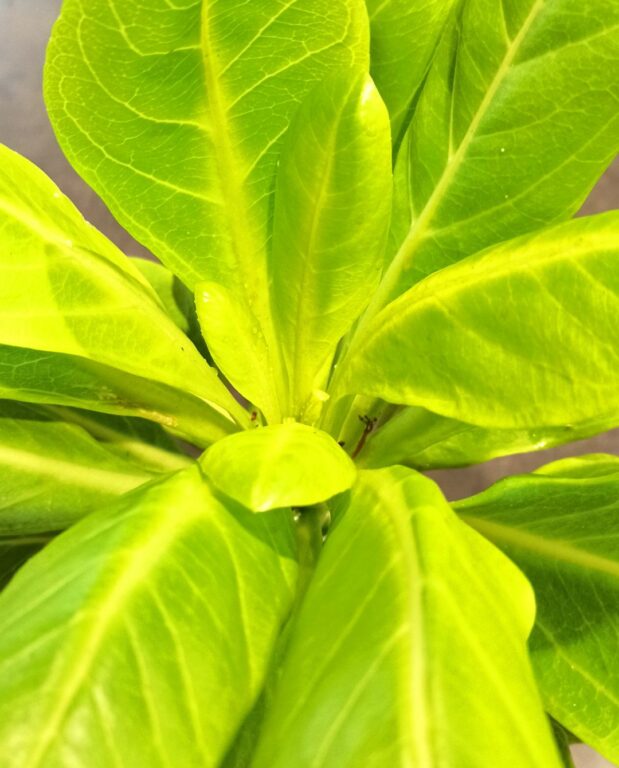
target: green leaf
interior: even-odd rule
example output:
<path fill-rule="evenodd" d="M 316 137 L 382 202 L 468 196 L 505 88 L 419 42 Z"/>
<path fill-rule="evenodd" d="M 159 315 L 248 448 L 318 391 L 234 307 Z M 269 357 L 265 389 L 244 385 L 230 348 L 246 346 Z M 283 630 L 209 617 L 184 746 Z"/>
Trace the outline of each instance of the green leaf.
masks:
<path fill-rule="evenodd" d="M 215 407 L 238 415 L 239 408 L 232 397 L 187 338 L 162 310 L 151 289 L 128 259 L 85 222 L 77 210 L 42 172 L 24 158 L 0 146 L 0 328 L 0 344 L 77 356 L 187 392 Z M 23 291 L 25 280 L 29 291 Z"/>
<path fill-rule="evenodd" d="M 295 574 L 293 525 L 290 511 L 254 516 L 230 503 L 224 505 L 213 496 L 196 466 L 130 495 L 59 536 L 21 570 L 0 597 L 0 743 L 5 768 L 38 768 L 74 764 L 97 768 L 149 766 L 218 766 L 238 727 L 260 692 L 272 648 L 293 599 Z"/>
<path fill-rule="evenodd" d="M 370 322 L 346 373 L 340 391 L 356 391 L 392 402 L 420 406 L 440 415 L 481 426 L 504 428 L 535 428 L 574 425 L 619 413 L 619 349 L 616 320 L 619 306 L 619 214 L 613 212 L 568 223 L 494 247 L 428 277 L 393 302 Z"/>
<path fill-rule="evenodd" d="M 154 261 L 136 257 L 132 257 L 130 261 L 148 282 L 156 294 L 167 314 L 182 331 L 188 335 L 191 327 L 191 314 L 195 312 L 193 295 L 176 276 L 161 264 Z"/>
<path fill-rule="evenodd" d="M 118 496 L 150 480 L 153 476 L 151 472 L 126 461 L 107 450 L 80 427 L 52 419 L 47 412 L 33 406 L 0 400 L 0 471 L 2 478 L 0 489 L 0 536 L 38 533 L 62 529 Z"/>
<path fill-rule="evenodd" d="M 262 364 L 253 376 L 264 377 L 268 398 L 258 404 L 273 420 L 278 418 L 276 371 L 268 367 L 272 351 L 266 263 L 275 172 L 282 138 L 302 97 L 332 69 L 353 64 L 368 65 L 368 26 L 363 0 L 251 0 L 205 0 L 172 4 L 164 0 L 112 5 L 106 0 L 67 0 L 54 31 L 48 52 L 45 92 L 51 120 L 70 161 L 103 198 L 119 221 L 192 289 L 202 280 L 217 282 L 230 292 L 239 309 L 259 330 L 255 343 Z M 242 384 L 227 356 L 216 362 L 237 389 Z M 223 347 L 211 337 L 218 327 L 204 329 L 208 348 Z"/>
<path fill-rule="evenodd" d="M 499 457 L 546 449 L 590 437 L 610 429 L 619 423 L 619 415 L 576 425 L 535 429 L 486 429 L 432 413 L 422 408 L 405 407 L 400 409 L 384 424 L 370 434 L 357 460 L 358 465 L 371 468 L 401 464 L 422 470 L 467 466 L 483 462 Z"/>
<path fill-rule="evenodd" d="M 192 395 L 153 381 L 131 375 L 80 357 L 19 348 L 0 344 L 0 397 L 35 403 L 69 406 L 112 414 L 121 414 L 143 417 L 169 428 L 199 446 L 205 446 L 235 431 L 238 427 L 227 414 L 222 413 Z"/>
<path fill-rule="evenodd" d="M 289 506 L 306 506 L 322 502 L 350 488 L 354 482 L 356 471 L 354 465 L 348 456 L 328 434 L 308 426 L 292 422 L 259 428 L 231 435 L 210 447 L 200 460 L 203 470 L 217 488 L 249 509 L 258 512 Z"/>
<path fill-rule="evenodd" d="M 564 768 L 575 768 L 575 766 L 570 751 L 570 742 L 568 733 L 557 723 L 553 721 L 552 724 L 553 732 L 560 755 Z"/>
<path fill-rule="evenodd" d="M 115 416 L 61 406 L 39 405 L 38 409 L 56 419 L 79 426 L 103 444 L 107 450 L 144 469 L 156 472 L 167 472 L 181 469 L 191 464 L 192 460 L 185 454 L 181 452 L 179 443 L 159 425 L 139 418 Z"/>
<path fill-rule="evenodd" d="M 345 513 L 329 537 L 293 629 L 285 661 L 252 766 L 256 768 L 322 767 L 445 766 L 456 768 L 491 765 L 500 768 L 556 768 L 559 764 L 548 724 L 537 695 L 526 654 L 525 640 L 533 620 L 534 601 L 527 582 L 511 563 L 473 531 L 460 523 L 432 482 L 402 467 L 361 473 Z"/>
<path fill-rule="evenodd" d="M 518 0 L 467 0 L 444 36 L 398 159 L 391 252 L 395 257 L 375 306 L 380 307 L 426 275 L 493 244 L 571 216 L 581 206 L 599 176 L 612 161 L 619 147 L 619 96 L 615 87 L 619 74 L 619 7 L 614 0 Z"/>
<path fill-rule="evenodd" d="M 337 344 L 365 307 L 380 278 L 391 208 L 391 150 L 388 114 L 370 78 L 362 71 L 343 70 L 325 79 L 302 104 L 285 139 L 276 182 L 271 269 L 273 313 L 288 379 L 287 415 L 309 423 L 315 421 L 320 412 L 320 401 L 314 395 L 326 389 L 326 378 Z"/>
<path fill-rule="evenodd" d="M 52 536 L 48 534 L 39 535 L 6 537 L 0 538 L 0 590 L 4 589 L 11 580 L 15 574 L 32 556 L 38 552 L 51 540 Z"/>
<path fill-rule="evenodd" d="M 449 16 L 458 4 L 458 0 L 365 0 L 370 17 L 371 45 L 370 50 L 371 74 L 390 112 L 394 147 L 399 147 L 404 133 L 409 124 L 416 98 L 422 85 L 440 37 Z"/>
<path fill-rule="evenodd" d="M 535 590 L 537 606 L 537 621 L 530 642 L 533 664 L 546 708 L 554 718 L 613 762 L 619 761 L 619 659 L 616 650 L 619 625 L 619 535 L 617 524 L 619 512 L 619 458 L 614 456 L 592 456 L 555 462 L 532 474 L 506 478 L 479 495 L 457 502 L 454 506 L 463 519 L 505 551 L 527 575 Z"/>

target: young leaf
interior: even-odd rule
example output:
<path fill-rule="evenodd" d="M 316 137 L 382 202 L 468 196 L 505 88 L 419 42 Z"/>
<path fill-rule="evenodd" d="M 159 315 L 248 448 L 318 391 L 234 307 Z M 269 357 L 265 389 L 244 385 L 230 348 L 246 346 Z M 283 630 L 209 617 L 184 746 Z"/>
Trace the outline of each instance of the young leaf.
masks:
<path fill-rule="evenodd" d="M 479 495 L 457 502 L 454 506 L 462 518 L 506 552 L 527 575 L 536 592 L 537 618 L 530 642 L 533 664 L 546 708 L 554 718 L 613 762 L 619 761 L 619 657 L 616 652 L 619 623 L 619 534 L 617 528 L 619 509 L 619 457 L 601 455 L 558 461 L 532 474 L 507 478 Z"/>
<path fill-rule="evenodd" d="M 205 402 L 187 393 L 159 383 L 122 372 L 110 367 L 98 364 L 82 357 L 38 351 L 0 344 L 0 397 L 28 402 L 69 406 L 106 413 L 139 416 L 165 426 L 199 446 L 203 447 L 237 430 L 237 426 L 228 415 L 208 406 Z"/>
<path fill-rule="evenodd" d="M 619 214 L 613 212 L 568 223 L 494 247 L 430 276 L 392 303 L 370 322 L 348 369 L 343 391 L 359 391 L 391 402 L 422 406 L 433 412 L 465 422 L 493 428 L 536 428 L 577 424 L 619 413 L 619 347 L 616 321 L 619 304 Z"/>
<path fill-rule="evenodd" d="M 144 468 L 139 468 L 107 450 L 80 427 L 51 419 L 48 413 L 34 406 L 0 400 L 0 471 L 2 478 L 0 489 L 0 536 L 39 533 L 63 529 L 85 515 L 126 492 L 152 479 L 153 474 Z"/>
<path fill-rule="evenodd" d="M 619 421 L 619 416 L 608 417 L 575 425 L 534 429 L 488 429 L 441 416 L 418 407 L 403 407 L 384 424 L 370 434 L 357 460 L 358 465 L 370 468 L 401 464 L 420 470 L 468 466 L 499 457 L 546 449 L 590 437 L 613 428 Z"/>
<path fill-rule="evenodd" d="M 284 142 L 276 185 L 271 270 L 273 314 L 289 382 L 287 415 L 310 423 L 317 410 L 313 392 L 326 389 L 326 373 L 338 343 L 364 308 L 377 284 L 381 272 L 391 206 L 391 150 L 388 114 L 372 82 L 363 71 L 343 70 L 325 79 L 302 104 Z"/>
<path fill-rule="evenodd" d="M 389 110 L 394 147 L 398 148 L 411 117 L 412 110 L 447 19 L 460 0 L 366 0 L 370 19 L 371 43 L 370 52 L 371 74 Z"/>
<path fill-rule="evenodd" d="M 493 244 L 571 216 L 578 209 L 619 148 L 619 97 L 614 87 L 619 77 L 619 7 L 615 0 L 517 0 L 467 0 L 444 36 L 398 159 L 391 253 L 395 256 L 376 306 L 382 306 L 426 275 Z"/>
<path fill-rule="evenodd" d="M 354 465 L 348 456 L 328 434 L 308 426 L 292 422 L 237 433 L 219 441 L 209 448 L 200 460 L 203 470 L 217 488 L 249 509 L 258 512 L 289 506 L 306 506 L 325 501 L 351 487 L 356 473 Z"/>
<path fill-rule="evenodd" d="M 0 343 L 35 350 L 73 355 L 188 392 L 211 405 L 238 415 L 239 409 L 233 398 L 189 341 L 164 312 L 146 282 L 128 260 L 84 221 L 79 213 L 46 176 L 26 159 L 0 145 Z"/>
<path fill-rule="evenodd" d="M 288 651 L 252 766 L 256 768 L 323 766 L 378 768 L 384 766 L 495 766 L 499 768 L 557 768 L 559 764 L 549 726 L 540 704 L 526 655 L 525 640 L 533 620 L 534 606 L 531 589 L 516 568 L 494 548 L 457 520 L 432 482 L 402 467 L 361 473 L 345 513 L 328 538 L 291 635 Z"/>
<path fill-rule="evenodd" d="M 266 264 L 275 171 L 283 136 L 302 97 L 332 69 L 353 64 L 368 66 L 368 29 L 363 0 L 251 0 L 202 0 L 174 5 L 166 0 L 112 4 L 105 0 L 67 0 L 53 34 L 48 53 L 45 92 L 51 120 L 70 161 L 103 198 L 119 221 L 192 289 L 204 279 L 220 283 L 259 332 L 254 342 L 262 364 L 253 376 L 264 378 L 269 398 L 256 404 L 274 419 L 278 418 L 277 381 L 270 357 L 272 353 Z M 244 382 L 235 366 L 237 357 L 226 355 L 216 363 L 239 390 Z M 211 336 L 218 330 L 207 325 L 204 329 L 207 346 L 228 349 Z"/>
<path fill-rule="evenodd" d="M 6 768 L 16 768 L 74 764 L 96 768 L 150 766 L 218 766 L 234 733 L 259 694 L 273 646 L 293 599 L 295 572 L 292 520 L 289 511 L 254 516 L 230 503 L 225 506 L 212 495 L 197 466 L 128 496 L 113 506 L 91 516 L 57 538 L 21 570 L 0 597 L 0 747 Z"/>

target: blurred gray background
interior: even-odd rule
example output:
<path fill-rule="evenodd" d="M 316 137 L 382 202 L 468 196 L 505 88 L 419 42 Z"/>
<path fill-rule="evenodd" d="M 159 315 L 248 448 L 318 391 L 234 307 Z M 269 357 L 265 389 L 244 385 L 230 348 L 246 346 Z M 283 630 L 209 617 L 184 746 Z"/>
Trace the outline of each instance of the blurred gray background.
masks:
<path fill-rule="evenodd" d="M 0 141 L 29 158 L 49 174 L 65 193 L 76 203 L 84 215 L 127 253 L 146 256 L 147 252 L 117 224 L 104 205 L 90 188 L 84 184 L 67 163 L 58 147 L 46 116 L 41 94 L 41 75 L 47 38 L 51 27 L 59 11 L 61 0 L 0 0 Z M 619 453 L 619 429 L 599 437 L 550 451 L 496 460 L 474 468 L 432 473 L 451 498 L 466 496 L 481 490 L 496 480 L 508 474 L 529 471 L 556 458 L 585 453 L 601 451 Z M 593 213 L 619 207 L 619 162 L 616 162 L 599 182 L 583 209 L 582 213 Z M 606 768 L 611 764 L 592 754 L 586 747 L 578 746 L 574 751 L 578 765 L 584 768 Z"/>

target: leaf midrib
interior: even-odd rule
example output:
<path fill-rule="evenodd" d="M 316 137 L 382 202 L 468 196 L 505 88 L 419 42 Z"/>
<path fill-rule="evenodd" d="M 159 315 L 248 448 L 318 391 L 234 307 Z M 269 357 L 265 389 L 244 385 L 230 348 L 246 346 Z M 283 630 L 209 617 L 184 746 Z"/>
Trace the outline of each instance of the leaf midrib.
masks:
<path fill-rule="evenodd" d="M 425 232 L 451 183 L 459 170 L 469 148 L 476 136 L 476 132 L 490 107 L 496 94 L 510 70 L 531 26 L 545 5 L 545 0 L 536 0 L 527 17 L 524 21 L 519 32 L 507 48 L 501 63 L 480 104 L 456 152 L 449 156 L 439 182 L 435 186 L 420 215 L 412 224 L 408 234 L 384 276 L 380 292 L 380 303 L 376 309 L 381 308 L 391 296 L 401 274 L 410 262 L 418 243 L 423 240 Z"/>
<path fill-rule="evenodd" d="M 98 491 L 123 493 L 151 479 L 153 474 L 146 472 L 140 473 L 124 472 L 113 470 L 103 469 L 79 462 L 74 462 L 53 458 L 44 453 L 4 446 L 0 446 L 0 465 L 36 476 L 48 476 L 53 479 L 74 487 L 80 487 Z"/>

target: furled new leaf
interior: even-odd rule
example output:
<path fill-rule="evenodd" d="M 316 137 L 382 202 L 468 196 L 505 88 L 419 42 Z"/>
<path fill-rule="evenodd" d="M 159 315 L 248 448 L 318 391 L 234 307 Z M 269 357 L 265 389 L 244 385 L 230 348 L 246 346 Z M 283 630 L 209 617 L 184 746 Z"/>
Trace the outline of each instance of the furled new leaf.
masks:
<path fill-rule="evenodd" d="M 351 487 L 356 473 L 354 465 L 348 456 L 328 434 L 308 426 L 292 422 L 240 432 L 219 441 L 209 448 L 200 460 L 202 468 L 217 488 L 249 509 L 259 512 L 289 506 L 306 506 L 325 501 Z"/>
<path fill-rule="evenodd" d="M 619 457 L 594 455 L 581 458 L 558 461 L 531 474 L 506 478 L 477 496 L 457 502 L 454 506 L 463 519 L 505 551 L 527 575 L 536 591 L 537 617 L 530 643 L 534 668 L 546 708 L 555 719 L 615 763 L 619 761 L 619 657 L 616 651 L 619 628 Z"/>
<path fill-rule="evenodd" d="M 619 148 L 619 5 L 613 0 L 517 0 L 467 0 L 444 35 L 398 159 L 391 251 L 395 258 L 376 306 L 382 306 L 422 277 L 493 244 L 571 216 L 578 209 Z"/>
<path fill-rule="evenodd" d="M 272 256 L 270 263 L 274 320 L 288 378 L 287 415 L 311 423 L 320 412 L 313 393 L 325 389 L 328 370 L 337 345 L 366 305 L 380 278 L 391 207 L 391 150 L 388 114 L 370 78 L 362 71 L 343 70 L 325 79 L 302 104 L 285 139 L 278 171 L 275 198 Z"/>
<path fill-rule="evenodd" d="M 2 479 L 0 486 L 0 536 L 41 533 L 61 529 L 120 495 L 152 479 L 152 472 L 134 465 L 110 452 L 80 427 L 56 420 L 47 412 L 35 406 L 0 400 L 0 472 Z"/>
<path fill-rule="evenodd" d="M 619 214 L 615 212 L 574 221 L 502 244 L 444 269 L 414 286 L 372 320 L 352 357 L 343 391 L 357 391 L 396 403 L 421 406 L 441 415 L 481 426 L 505 428 L 532 428 L 573 425 L 619 413 L 619 339 L 617 333 L 617 313 L 619 309 Z"/>
<path fill-rule="evenodd" d="M 370 20 L 371 42 L 370 55 L 372 76 L 388 108 L 391 119 L 393 142 L 396 149 L 401 142 L 403 133 L 409 124 L 413 108 L 447 19 L 460 0 L 366 0 Z"/>
<path fill-rule="evenodd" d="M 531 589 L 517 569 L 495 549 L 457 520 L 432 482 L 402 467 L 361 473 L 347 509 L 328 539 L 293 629 L 287 654 L 252 766 L 259 768 L 319 767 L 324 768 L 382 768 L 386 766 L 495 766 L 499 768 L 557 768 L 559 764 L 550 729 L 540 704 L 526 655 L 525 640 L 533 620 L 534 606 Z"/>
<path fill-rule="evenodd" d="M 232 503 L 224 505 L 214 498 L 197 466 L 131 494 L 60 535 L 20 571 L 0 597 L 0 747 L 5 768 L 81 765 L 97 768 L 149 766 L 218 766 L 235 732 L 260 692 L 271 652 L 294 595 L 295 551 L 291 514 L 285 511 L 255 517 Z"/>
<path fill-rule="evenodd" d="M 423 470 L 468 466 L 503 456 L 546 449 L 590 437 L 610 429 L 619 423 L 619 416 L 608 417 L 576 425 L 535 429 L 488 429 L 437 415 L 422 408 L 406 407 L 400 409 L 383 425 L 371 433 L 357 459 L 358 464 L 365 467 L 381 467 L 400 464 Z"/>

